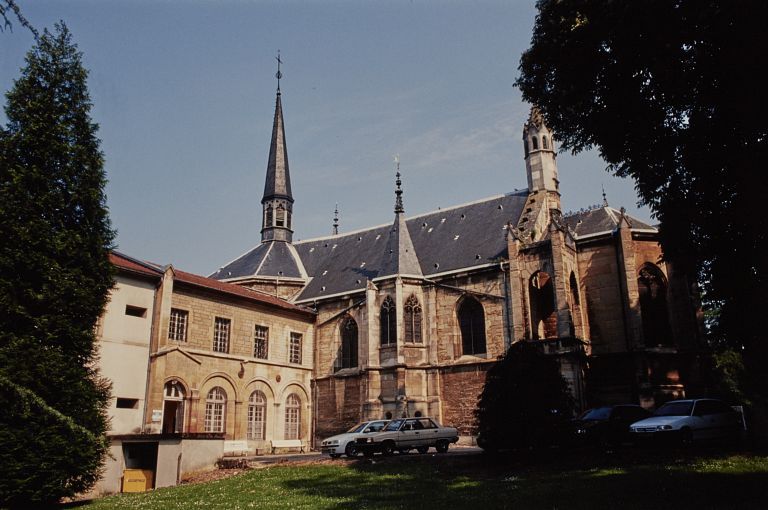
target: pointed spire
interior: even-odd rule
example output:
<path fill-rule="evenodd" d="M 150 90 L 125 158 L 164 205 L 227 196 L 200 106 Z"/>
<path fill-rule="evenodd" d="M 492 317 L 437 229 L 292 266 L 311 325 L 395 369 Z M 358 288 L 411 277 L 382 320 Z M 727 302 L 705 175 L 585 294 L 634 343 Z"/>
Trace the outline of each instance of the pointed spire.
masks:
<path fill-rule="evenodd" d="M 334 212 L 333 227 L 333 235 L 338 235 L 338 230 L 339 218 L 338 214 L 339 214 L 338 208 L 338 204 L 337 202 L 336 207 Z"/>
<path fill-rule="evenodd" d="M 607 196 L 605 190 L 604 185 L 602 185 L 602 189 L 603 205 L 604 207 L 608 207 L 609 205 L 608 201 L 607 200 Z"/>
<path fill-rule="evenodd" d="M 279 82 L 283 75 L 280 69 L 282 62 L 278 53 L 278 70 L 276 74 L 278 85 L 272 134 L 263 197 L 261 202 L 263 206 L 262 241 L 279 240 L 291 242 L 292 236 L 292 205 L 294 201 L 292 195 L 281 97 L 280 86 Z"/>

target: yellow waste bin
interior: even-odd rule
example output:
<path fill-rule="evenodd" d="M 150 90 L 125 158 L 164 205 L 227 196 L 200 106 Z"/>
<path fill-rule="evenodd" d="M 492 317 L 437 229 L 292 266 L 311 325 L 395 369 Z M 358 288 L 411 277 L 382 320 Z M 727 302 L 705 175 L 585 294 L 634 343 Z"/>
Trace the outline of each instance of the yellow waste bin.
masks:
<path fill-rule="evenodd" d="M 125 469 L 123 477 L 122 492 L 128 493 L 131 492 L 143 492 L 152 489 L 154 473 L 152 470 L 132 469 Z"/>

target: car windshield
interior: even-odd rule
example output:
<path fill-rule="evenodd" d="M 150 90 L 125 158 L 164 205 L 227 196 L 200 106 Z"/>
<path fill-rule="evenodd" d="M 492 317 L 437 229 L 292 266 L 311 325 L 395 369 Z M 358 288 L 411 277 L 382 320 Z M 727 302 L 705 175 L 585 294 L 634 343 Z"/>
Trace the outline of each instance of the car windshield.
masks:
<path fill-rule="evenodd" d="M 363 422 L 357 425 L 356 425 L 347 431 L 347 433 L 361 433 L 370 422 Z"/>
<path fill-rule="evenodd" d="M 662 405 L 654 414 L 654 416 L 690 416 L 693 406 L 693 402 L 672 402 Z"/>
<path fill-rule="evenodd" d="M 609 407 L 602 407 L 588 410 L 583 413 L 578 419 L 588 421 L 591 420 L 607 420 L 610 418 L 611 408 Z"/>
<path fill-rule="evenodd" d="M 387 431 L 398 431 L 404 420 L 400 419 L 399 419 L 391 421 L 387 426 L 386 426 L 384 430 Z"/>

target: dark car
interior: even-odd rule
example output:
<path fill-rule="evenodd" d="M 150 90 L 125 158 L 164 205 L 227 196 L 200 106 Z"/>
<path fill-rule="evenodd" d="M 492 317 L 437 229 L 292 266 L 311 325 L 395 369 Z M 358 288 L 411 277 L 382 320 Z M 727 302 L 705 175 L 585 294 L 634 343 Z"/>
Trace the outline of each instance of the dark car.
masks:
<path fill-rule="evenodd" d="M 638 405 L 628 404 L 622 404 L 594 408 L 587 410 L 572 422 L 574 438 L 577 444 L 602 445 L 617 445 L 631 440 L 630 433 L 630 425 L 651 416 L 651 413 Z"/>

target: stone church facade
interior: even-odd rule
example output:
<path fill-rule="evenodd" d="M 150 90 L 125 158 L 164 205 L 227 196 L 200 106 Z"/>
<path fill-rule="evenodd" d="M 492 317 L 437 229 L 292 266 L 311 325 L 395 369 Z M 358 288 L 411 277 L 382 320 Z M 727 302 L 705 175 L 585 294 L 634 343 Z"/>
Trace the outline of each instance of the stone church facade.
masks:
<path fill-rule="evenodd" d="M 278 89 L 263 199 L 261 243 L 212 274 L 211 278 L 279 296 L 315 312 L 311 397 L 316 438 L 337 432 L 363 419 L 428 415 L 459 428 L 464 436 L 474 432 L 473 412 L 488 369 L 513 341 L 532 341 L 559 360 L 563 372 L 579 405 L 616 402 L 638 402 L 649 407 L 669 399 L 700 391 L 697 366 L 701 324 L 694 286 L 662 259 L 657 229 L 607 204 L 566 216 L 562 211 L 555 147 L 551 132 L 535 107 L 523 129 L 528 189 L 406 218 L 399 171 L 396 183 L 394 218 L 386 225 L 293 243 L 293 203 L 281 95 Z"/>

